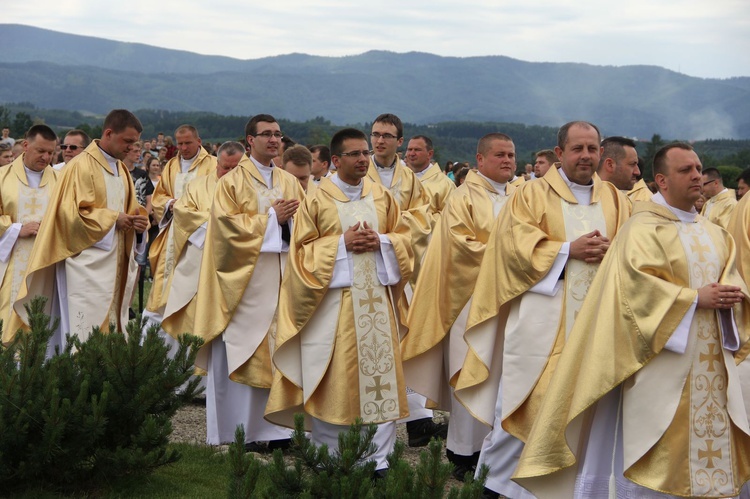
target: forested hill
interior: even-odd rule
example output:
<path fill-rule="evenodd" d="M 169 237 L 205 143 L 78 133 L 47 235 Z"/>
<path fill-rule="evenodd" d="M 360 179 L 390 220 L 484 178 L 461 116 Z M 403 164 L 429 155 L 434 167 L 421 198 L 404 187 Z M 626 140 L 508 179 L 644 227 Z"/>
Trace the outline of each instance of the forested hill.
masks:
<path fill-rule="evenodd" d="M 647 138 L 654 134 L 692 139 L 717 138 L 750 138 L 750 78 L 712 79 L 695 78 L 654 66 L 605 67 L 570 63 L 531 63 L 500 56 L 457 58 L 418 53 L 401 54 L 377 51 L 346 57 L 323 57 L 295 54 L 245 61 L 55 32 L 27 26 L 0 24 L 3 42 L 0 54 L 0 103 L 29 102 L 43 108 L 54 108 L 102 114 L 115 107 L 180 111 L 208 111 L 226 115 L 248 116 L 263 111 L 285 119 L 303 121 L 320 116 L 335 123 L 363 123 L 383 112 L 394 112 L 410 123 L 425 124 L 447 121 L 509 122 L 556 127 L 571 119 L 585 119 L 599 124 L 605 133 Z"/>

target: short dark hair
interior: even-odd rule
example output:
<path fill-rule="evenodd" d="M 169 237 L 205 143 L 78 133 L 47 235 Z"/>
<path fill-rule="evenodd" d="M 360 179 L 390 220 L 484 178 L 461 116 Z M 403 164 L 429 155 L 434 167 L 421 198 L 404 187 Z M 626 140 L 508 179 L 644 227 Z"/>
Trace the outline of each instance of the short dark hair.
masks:
<path fill-rule="evenodd" d="M 394 114 L 385 113 L 380 115 L 374 120 L 373 124 L 378 123 L 383 123 L 393 125 L 397 128 L 397 138 L 403 138 L 403 124 L 399 117 Z"/>
<path fill-rule="evenodd" d="M 597 142 L 601 142 L 601 134 L 597 126 L 589 122 L 585 121 L 573 121 L 563 125 L 558 131 L 557 140 L 557 144 L 560 149 L 564 149 L 568 139 L 568 134 L 571 127 L 575 126 L 579 126 L 585 128 L 593 128 L 597 132 L 598 138 Z"/>
<path fill-rule="evenodd" d="M 272 123 L 277 123 L 277 121 L 274 117 L 269 114 L 259 114 L 252 117 L 247 123 L 245 127 L 245 137 L 250 136 L 255 136 L 257 132 L 257 124 L 261 122 Z"/>
<path fill-rule="evenodd" d="M 187 124 L 183 124 L 176 128 L 175 133 L 174 131 L 175 134 L 188 131 L 192 133 L 194 137 L 199 138 L 198 130 L 197 130 L 195 126 Z M 159 133 L 163 135 L 161 132 Z"/>
<path fill-rule="evenodd" d="M 297 166 L 311 166 L 313 161 L 312 154 L 307 148 L 301 145 L 293 145 L 293 146 L 285 150 L 282 157 L 282 166 L 290 161 Z"/>
<path fill-rule="evenodd" d="M 702 169 L 702 174 L 707 176 L 709 180 L 714 181 L 712 180 L 717 180 L 722 181 L 722 177 L 720 171 L 716 168 L 710 167 L 712 168 L 707 168 L 703 170 Z"/>
<path fill-rule="evenodd" d="M 218 157 L 225 152 L 228 156 L 232 156 L 236 154 L 245 154 L 246 151 L 244 146 L 240 143 L 235 141 L 227 141 L 222 144 L 218 149 L 216 155 Z"/>
<path fill-rule="evenodd" d="M 309 145 L 308 150 L 313 154 L 318 151 L 318 157 L 321 162 L 328 162 L 330 165 L 331 159 L 331 154 L 330 150 L 328 146 L 321 144 L 310 146 Z"/>
<path fill-rule="evenodd" d="M 470 170 L 470 168 L 465 166 L 462 166 L 461 168 L 457 170 L 454 174 L 454 178 L 455 178 L 454 182 L 458 188 L 461 184 L 460 181 L 465 178 Z"/>
<path fill-rule="evenodd" d="M 539 151 L 534 154 L 535 159 L 539 157 L 540 156 L 544 156 L 550 164 L 551 165 L 558 161 L 558 160 L 557 156 L 553 150 L 549 149 L 544 149 Z"/>
<path fill-rule="evenodd" d="M 512 138 L 506 134 L 497 132 L 484 135 L 479 141 L 477 147 L 477 154 L 484 155 L 489 148 L 491 142 L 498 140 L 504 141 L 513 142 Z"/>
<path fill-rule="evenodd" d="M 133 128 L 140 134 L 143 130 L 142 124 L 134 114 L 128 110 L 124 109 L 116 109 L 111 111 L 105 118 L 102 131 L 109 129 L 116 133 L 121 133 L 127 128 Z"/>
<path fill-rule="evenodd" d="M 353 128 L 345 128 L 340 130 L 334 134 L 331 140 L 330 146 L 331 156 L 340 156 L 343 151 L 343 144 L 345 140 L 354 139 L 359 139 L 367 141 L 367 136 L 360 130 Z"/>
<path fill-rule="evenodd" d="M 91 139 L 85 131 L 78 129 L 72 129 L 65 134 L 65 136 L 77 136 L 81 137 L 83 143 L 83 147 L 86 148 L 91 143 Z"/>
<path fill-rule="evenodd" d="M 50 141 L 57 141 L 57 136 L 53 130 L 49 126 L 41 124 L 31 126 L 25 135 L 26 140 L 30 141 L 34 139 L 38 136 L 40 136 L 44 139 Z"/>
<path fill-rule="evenodd" d="M 745 168 L 740 174 L 735 181 L 740 182 L 738 181 L 743 180 L 743 182 L 749 186 L 750 186 L 750 168 Z"/>
<path fill-rule="evenodd" d="M 601 147 L 604 149 L 600 159 L 599 168 L 601 168 L 606 159 L 610 158 L 617 162 L 624 158 L 625 154 L 624 147 L 629 147 L 636 148 L 636 143 L 631 139 L 619 136 L 612 136 L 604 139 L 601 143 Z"/>
<path fill-rule="evenodd" d="M 654 175 L 660 174 L 664 175 L 666 171 L 666 156 L 669 150 L 677 148 L 689 151 L 693 151 L 693 148 L 690 144 L 682 142 L 672 142 L 660 148 L 655 154 L 653 161 L 653 171 Z"/>
<path fill-rule="evenodd" d="M 434 149 L 433 143 L 431 139 L 428 137 L 424 135 L 416 135 L 410 138 L 410 140 L 415 140 L 420 139 L 424 141 L 426 145 L 427 151 L 433 151 Z"/>

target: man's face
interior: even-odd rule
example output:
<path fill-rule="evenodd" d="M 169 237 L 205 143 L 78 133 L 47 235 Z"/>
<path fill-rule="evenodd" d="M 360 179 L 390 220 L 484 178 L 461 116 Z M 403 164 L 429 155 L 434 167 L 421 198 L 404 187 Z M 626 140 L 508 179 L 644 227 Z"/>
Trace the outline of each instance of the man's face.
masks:
<path fill-rule="evenodd" d="M 739 179 L 738 184 L 738 186 L 736 190 L 737 198 L 740 199 L 747 193 L 750 188 L 747 183 L 745 183 L 744 179 Z"/>
<path fill-rule="evenodd" d="M 162 148 L 158 150 L 158 158 L 161 160 L 165 160 L 166 158 L 167 152 L 166 148 Z M 189 159 L 191 158 L 186 158 Z"/>
<path fill-rule="evenodd" d="M 369 153 L 367 141 L 362 139 L 346 139 L 343 143 L 341 156 L 333 156 L 332 160 L 337 169 L 337 174 L 341 180 L 350 185 L 358 185 L 362 178 L 366 176 L 369 166 Z"/>
<path fill-rule="evenodd" d="M 219 179 L 233 169 L 236 168 L 243 156 L 243 153 L 237 153 L 230 155 L 223 151 L 217 160 L 217 175 Z"/>
<path fill-rule="evenodd" d="M 536 159 L 534 166 L 534 173 L 537 178 L 543 177 L 552 165 L 549 161 L 546 156 L 540 154 Z"/>
<path fill-rule="evenodd" d="M 407 147 L 406 158 L 408 164 L 414 171 L 418 172 L 423 170 L 428 167 L 433 156 L 434 151 L 428 150 L 426 142 L 420 138 L 410 140 Z"/>
<path fill-rule="evenodd" d="M 56 140 L 46 140 L 41 135 L 37 135 L 31 139 L 24 141 L 24 151 L 25 155 L 23 160 L 26 167 L 37 172 L 41 171 L 50 164 L 55 150 L 56 144 Z"/>
<path fill-rule="evenodd" d="M 711 180 L 705 173 L 702 177 L 702 185 L 703 193 L 707 199 L 709 199 L 719 193 L 723 188 L 719 183 L 718 179 Z"/>
<path fill-rule="evenodd" d="M 201 146 L 201 139 L 190 131 L 186 130 L 187 131 L 182 131 L 175 134 L 175 139 L 180 156 L 184 159 L 191 159 L 195 157 Z M 162 149 L 166 158 L 166 148 L 162 148 Z M 160 151 L 160 157 L 161 155 L 161 149 Z"/>
<path fill-rule="evenodd" d="M 304 191 L 306 192 L 308 184 L 311 174 L 311 165 L 307 164 L 303 165 L 297 165 L 291 161 L 288 161 L 283 165 L 283 169 L 297 178 Z"/>
<path fill-rule="evenodd" d="M 637 177 L 641 174 L 638 165 L 638 158 L 636 150 L 632 147 L 628 146 L 622 146 L 625 154 L 620 160 L 615 163 L 615 168 L 612 176 L 609 181 L 621 190 L 631 190 L 637 181 Z"/>
<path fill-rule="evenodd" d="M 580 185 L 589 185 L 600 161 L 601 151 L 598 134 L 594 128 L 580 125 L 574 125 L 569 128 L 567 142 L 562 150 L 556 146 L 555 151 L 561 162 L 563 171 L 569 180 Z"/>
<path fill-rule="evenodd" d="M 655 179 L 662 194 L 669 204 L 684 211 L 690 211 L 697 199 L 701 196 L 702 164 L 695 152 L 678 148 L 673 148 L 666 152 L 666 174 L 657 174 Z"/>
<path fill-rule="evenodd" d="M 131 148 L 130 152 L 128 153 L 126 158 L 128 163 L 132 165 L 139 162 L 142 149 L 142 146 L 136 142 Z"/>
<path fill-rule="evenodd" d="M 484 155 L 477 153 L 476 158 L 479 172 L 496 182 L 505 183 L 512 177 L 516 168 L 514 143 L 509 141 L 496 139 L 490 143 L 488 148 Z"/>
<path fill-rule="evenodd" d="M 317 179 L 323 176 L 327 173 L 329 165 L 327 161 L 326 162 L 322 162 L 319 157 L 320 155 L 320 151 L 316 151 L 312 153 L 313 159 L 311 173 L 313 177 Z"/>
<path fill-rule="evenodd" d="M 9 132 L 10 132 L 9 128 L 3 128 L 2 131 L 2 138 L 8 138 L 9 136 Z"/>
<path fill-rule="evenodd" d="M 389 167 L 394 160 L 398 149 L 403 143 L 403 137 L 399 138 L 396 125 L 379 122 L 377 122 L 372 125 L 371 138 L 372 148 L 374 152 L 375 160 L 383 166 Z"/>
<path fill-rule="evenodd" d="M 251 153 L 254 158 L 264 164 L 268 164 L 281 152 L 281 136 L 277 137 L 272 134 L 281 134 L 280 125 L 275 122 L 271 123 L 263 122 L 258 122 L 256 129 L 256 136 L 248 135 L 246 139 L 251 148 Z"/>
<path fill-rule="evenodd" d="M 63 159 L 64 163 L 68 164 L 67 163 L 76 156 L 82 153 L 85 148 L 83 144 L 83 138 L 78 135 L 67 135 L 64 139 L 61 147 Z"/>
<path fill-rule="evenodd" d="M 111 129 L 107 129 L 103 132 L 100 144 L 104 150 L 117 159 L 124 160 L 134 145 L 139 140 L 140 134 L 134 127 L 127 127 L 122 132 L 116 133 Z"/>
<path fill-rule="evenodd" d="M 0 167 L 5 166 L 13 162 L 14 158 L 13 157 L 13 153 L 11 148 L 7 148 L 7 149 L 0 150 Z"/>

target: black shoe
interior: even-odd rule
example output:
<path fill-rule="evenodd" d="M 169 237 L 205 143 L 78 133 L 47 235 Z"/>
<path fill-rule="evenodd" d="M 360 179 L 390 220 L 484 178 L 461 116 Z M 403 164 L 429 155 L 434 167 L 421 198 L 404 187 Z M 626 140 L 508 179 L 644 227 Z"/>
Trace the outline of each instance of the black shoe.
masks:
<path fill-rule="evenodd" d="M 279 449 L 283 452 L 289 449 L 291 445 L 291 439 L 281 439 L 279 440 L 272 440 L 268 442 L 268 451 L 272 453 L 274 450 Z"/>
<path fill-rule="evenodd" d="M 252 452 L 262 454 L 268 453 L 268 447 L 265 443 L 259 442 L 250 442 L 245 444 L 245 453 Z"/>
<path fill-rule="evenodd" d="M 436 423 L 430 418 L 423 418 L 423 419 L 412 421 L 406 423 L 408 436 L 408 445 L 411 447 L 419 447 L 426 446 L 433 437 L 445 440 L 447 437 L 448 425 L 445 423 Z"/>
<path fill-rule="evenodd" d="M 471 473 L 472 478 L 474 476 L 479 456 L 479 452 L 469 456 L 457 454 L 446 448 L 446 456 L 448 460 L 454 467 L 451 475 L 457 480 L 464 482 L 466 479 L 467 473 Z"/>
<path fill-rule="evenodd" d="M 375 471 L 373 474 L 373 480 L 381 480 L 386 478 L 389 470 L 388 468 L 383 468 L 385 469 L 380 469 Z"/>
<path fill-rule="evenodd" d="M 486 487 L 483 489 L 482 499 L 497 499 L 500 497 L 498 493 L 491 490 Z"/>

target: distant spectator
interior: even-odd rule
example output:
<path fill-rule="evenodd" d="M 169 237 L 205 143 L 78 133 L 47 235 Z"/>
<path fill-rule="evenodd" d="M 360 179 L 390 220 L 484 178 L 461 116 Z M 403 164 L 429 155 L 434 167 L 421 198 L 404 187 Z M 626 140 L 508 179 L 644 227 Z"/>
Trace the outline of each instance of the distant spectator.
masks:
<path fill-rule="evenodd" d="M 457 187 L 460 187 L 464 182 L 465 178 L 470 170 L 470 168 L 465 166 L 462 166 L 455 175 L 455 183 Z"/>
<path fill-rule="evenodd" d="M 173 158 L 177 153 L 177 149 L 171 136 L 164 137 L 164 144 L 163 148 L 166 149 L 166 159 L 169 160 Z"/>
<path fill-rule="evenodd" d="M 147 173 L 142 169 L 137 167 L 136 165 L 140 160 L 142 145 L 140 141 L 135 142 L 123 161 L 131 176 L 133 182 L 136 183 L 138 179 L 147 177 Z M 145 204 L 141 205 L 145 207 Z M 139 203 L 140 205 L 140 198 Z"/>
<path fill-rule="evenodd" d="M 60 147 L 63 162 L 52 165 L 54 169 L 59 170 L 75 157 L 82 153 L 91 142 L 90 138 L 83 130 L 74 129 L 67 132 Z"/>
<path fill-rule="evenodd" d="M 313 161 L 312 164 L 312 181 L 318 183 L 324 177 L 331 176 L 329 170 L 331 163 L 331 155 L 328 146 L 321 144 L 308 147 L 309 151 L 311 152 Z"/>
<path fill-rule="evenodd" d="M 13 158 L 15 159 L 19 156 L 24 152 L 23 144 L 22 140 L 17 141 L 12 147 Z"/>
<path fill-rule="evenodd" d="M 0 139 L 0 144 L 7 144 L 11 146 L 12 147 L 15 143 L 15 139 L 11 138 L 9 134 L 10 134 L 10 129 L 7 127 L 3 127 L 2 132 L 2 136 Z"/>
<path fill-rule="evenodd" d="M 557 161 L 557 157 L 554 151 L 550 149 L 546 149 L 538 151 L 535 155 L 536 159 L 534 166 L 534 175 L 536 178 L 540 178 L 545 175 L 551 166 Z"/>
<path fill-rule="evenodd" d="M 741 199 L 750 188 L 750 168 L 745 168 L 737 178 L 738 186 L 736 190 L 737 200 Z"/>
<path fill-rule="evenodd" d="M 158 132 L 155 147 L 158 150 L 162 149 L 165 145 L 165 137 L 163 132 Z"/>

